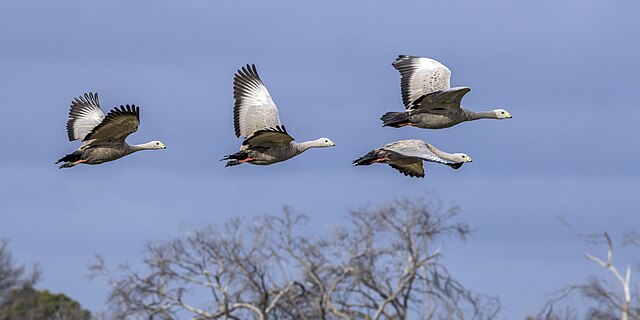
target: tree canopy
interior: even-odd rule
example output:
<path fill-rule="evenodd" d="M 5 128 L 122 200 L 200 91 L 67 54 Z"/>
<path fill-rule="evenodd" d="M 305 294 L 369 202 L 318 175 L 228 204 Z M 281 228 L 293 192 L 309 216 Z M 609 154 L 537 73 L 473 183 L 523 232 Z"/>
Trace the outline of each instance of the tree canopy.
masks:
<path fill-rule="evenodd" d="M 81 308 L 80 304 L 63 294 L 55 294 L 45 290 L 38 290 L 33 287 L 40 280 L 40 272 L 38 266 L 34 267 L 30 274 L 26 275 L 26 268 L 22 265 L 18 265 L 13 261 L 12 256 L 8 248 L 8 240 L 0 240 L 0 320 L 88 320 L 92 318 L 90 312 Z"/>

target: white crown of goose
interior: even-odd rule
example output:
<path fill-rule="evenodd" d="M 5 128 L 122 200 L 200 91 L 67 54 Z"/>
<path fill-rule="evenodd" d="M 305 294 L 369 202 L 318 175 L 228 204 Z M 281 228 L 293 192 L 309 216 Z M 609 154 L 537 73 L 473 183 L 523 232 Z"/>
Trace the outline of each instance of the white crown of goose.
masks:
<path fill-rule="evenodd" d="M 495 116 L 499 119 L 507 119 L 512 117 L 510 113 L 506 110 L 504 109 L 494 109 L 496 110 L 491 110 L 497 115 Z"/>
<path fill-rule="evenodd" d="M 471 157 L 464 153 L 456 153 L 452 154 L 456 161 L 454 162 L 470 162 L 472 161 Z"/>
<path fill-rule="evenodd" d="M 324 137 L 323 137 L 316 140 L 317 141 L 324 146 L 328 147 L 335 146 L 335 143 L 333 141 L 328 138 Z"/>
<path fill-rule="evenodd" d="M 164 149 L 167 147 L 160 141 L 154 140 L 156 141 L 151 141 L 144 144 L 144 146 L 145 146 L 151 149 Z"/>

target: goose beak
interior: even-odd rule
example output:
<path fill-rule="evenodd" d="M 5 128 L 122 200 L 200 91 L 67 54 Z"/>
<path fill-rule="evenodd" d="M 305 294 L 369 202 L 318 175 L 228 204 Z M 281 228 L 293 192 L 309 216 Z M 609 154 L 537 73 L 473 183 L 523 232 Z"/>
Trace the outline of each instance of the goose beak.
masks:
<path fill-rule="evenodd" d="M 507 119 L 511 119 L 512 117 L 512 115 L 508 112 L 506 112 L 506 117 Z"/>
<path fill-rule="evenodd" d="M 165 145 L 161 143 L 161 149 L 166 149 L 166 145 Z"/>
<path fill-rule="evenodd" d="M 330 142 L 330 144 L 329 145 L 333 147 L 334 145 L 335 147 L 335 143 L 334 142 Z"/>
<path fill-rule="evenodd" d="M 468 156 L 467 162 L 473 162 L 473 160 L 469 157 Z"/>

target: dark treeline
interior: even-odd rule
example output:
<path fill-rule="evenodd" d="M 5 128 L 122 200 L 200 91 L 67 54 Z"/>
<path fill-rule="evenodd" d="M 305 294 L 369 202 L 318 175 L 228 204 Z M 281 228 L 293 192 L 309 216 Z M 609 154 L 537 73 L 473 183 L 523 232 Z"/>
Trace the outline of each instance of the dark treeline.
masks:
<path fill-rule="evenodd" d="M 88 320 L 92 318 L 90 312 L 82 309 L 79 303 L 62 294 L 55 294 L 45 290 L 38 290 L 34 287 L 42 277 L 39 267 L 35 265 L 30 272 L 22 265 L 18 265 L 13 259 L 8 247 L 8 240 L 0 240 L 0 320 Z"/>

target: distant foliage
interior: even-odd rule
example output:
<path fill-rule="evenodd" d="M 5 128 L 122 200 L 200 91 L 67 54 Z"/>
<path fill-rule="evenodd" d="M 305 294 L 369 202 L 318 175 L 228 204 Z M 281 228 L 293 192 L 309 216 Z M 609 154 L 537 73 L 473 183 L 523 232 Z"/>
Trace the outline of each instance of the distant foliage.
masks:
<path fill-rule="evenodd" d="M 110 304 L 118 317 L 160 319 L 186 318 L 203 319 L 487 319 L 494 318 L 500 308 L 499 300 L 470 293 L 449 273 L 442 261 L 440 245 L 448 239 L 464 239 L 471 231 L 465 223 L 454 222 L 458 208 L 442 210 L 437 202 L 401 200 L 372 209 L 350 211 L 346 225 L 329 231 L 308 224 L 308 217 L 286 210 L 282 216 L 269 216 L 246 223 L 239 219 L 234 219 L 220 227 L 208 226 L 176 238 L 148 245 L 144 259 L 145 270 L 137 271 L 125 266 L 120 269 L 119 276 L 112 275 L 101 258 L 92 268 L 95 275 L 106 276 L 111 285 Z"/>
<path fill-rule="evenodd" d="M 82 310 L 79 303 L 62 294 L 53 294 L 46 290 L 42 291 L 33 288 L 40 278 L 39 268 L 35 267 L 31 274 L 26 276 L 24 266 L 18 266 L 13 262 L 11 254 L 8 249 L 8 241 L 2 240 L 0 243 L 0 320 L 87 320 L 91 319 L 90 311 Z"/>
<path fill-rule="evenodd" d="M 0 307 L 0 320 L 10 320 L 14 319 L 33 320 L 90 320 L 91 316 L 90 312 L 81 308 L 79 303 L 69 298 L 63 294 L 53 294 L 46 290 L 42 291 L 37 290 L 29 286 L 23 286 L 23 287 L 11 290 L 5 297 L 3 304 Z"/>
<path fill-rule="evenodd" d="M 39 280 L 40 276 L 39 268 L 36 265 L 30 275 L 26 275 L 26 270 L 24 266 L 16 264 L 13 260 L 12 255 L 8 248 L 9 241 L 5 239 L 0 239 L 0 303 L 4 302 L 7 294 L 11 292 L 12 289 L 24 286 L 31 286 Z"/>

